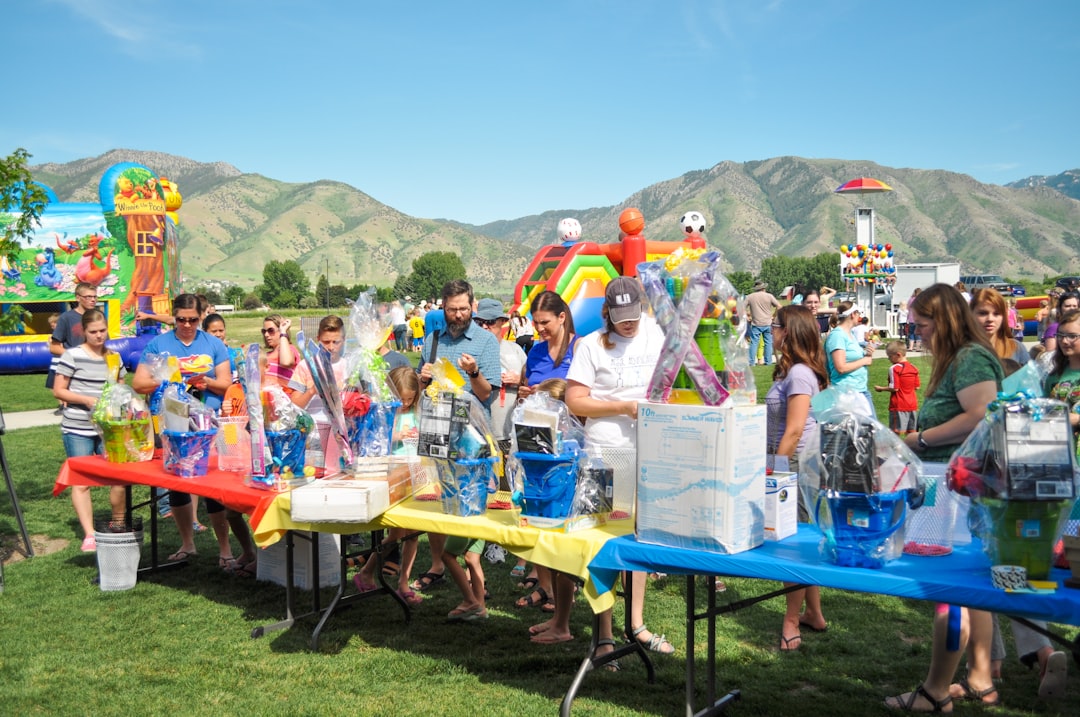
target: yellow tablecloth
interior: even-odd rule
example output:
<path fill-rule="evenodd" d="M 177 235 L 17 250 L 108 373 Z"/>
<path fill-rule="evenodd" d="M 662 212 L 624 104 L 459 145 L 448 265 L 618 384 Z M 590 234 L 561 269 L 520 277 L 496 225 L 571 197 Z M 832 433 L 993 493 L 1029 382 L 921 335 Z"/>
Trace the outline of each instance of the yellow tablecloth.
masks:
<path fill-rule="evenodd" d="M 595 613 L 612 607 L 615 596 L 610 592 L 598 593 L 590 578 L 587 566 L 608 539 L 633 533 L 633 519 L 614 520 L 600 527 L 568 533 L 531 527 L 520 527 L 518 510 L 489 510 L 482 516 L 462 517 L 444 514 L 439 500 L 418 500 L 413 496 L 392 507 L 372 523 L 295 523 L 291 517 L 291 495 L 283 492 L 273 502 L 253 529 L 256 542 L 264 547 L 278 541 L 288 529 L 347 534 L 392 527 L 475 538 L 497 543 L 512 553 L 532 562 L 578 577 L 585 581 L 585 595 Z M 509 494 L 501 493 L 493 497 L 497 500 L 509 501 Z"/>

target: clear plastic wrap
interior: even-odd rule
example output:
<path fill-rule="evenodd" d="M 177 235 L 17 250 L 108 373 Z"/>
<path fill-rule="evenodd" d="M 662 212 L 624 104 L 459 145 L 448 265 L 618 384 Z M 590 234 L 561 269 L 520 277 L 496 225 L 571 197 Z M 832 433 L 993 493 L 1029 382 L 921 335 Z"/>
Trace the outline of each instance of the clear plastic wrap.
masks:
<path fill-rule="evenodd" d="M 118 463 L 148 461 L 152 459 L 154 448 L 154 432 L 151 423 L 151 416 L 144 398 L 132 390 L 127 384 L 107 382 L 91 414 L 91 419 L 104 444 L 107 460 Z"/>
<path fill-rule="evenodd" d="M 305 475 L 306 440 L 315 427 L 314 421 L 306 411 L 293 403 L 282 387 L 277 384 L 269 384 L 263 387 L 263 413 L 265 436 L 269 445 L 274 471 L 284 477 Z"/>
<path fill-rule="evenodd" d="M 329 351 L 316 342 L 307 339 L 302 331 L 297 335 L 297 344 L 308 367 L 317 393 L 325 406 L 330 423 L 329 427 L 311 432 L 308 443 L 309 451 L 318 457 L 318 467 L 326 469 L 332 474 L 354 463 L 354 455 L 349 439 L 349 426 L 345 416 L 342 392 L 343 387 L 338 385 Z M 339 465 L 325 466 L 325 455 L 335 453 L 327 449 L 326 443 L 332 440 L 338 444 Z"/>
<path fill-rule="evenodd" d="M 375 301 L 375 291 L 373 287 L 358 297 L 356 301 L 350 304 L 348 340 L 343 354 L 348 373 L 347 386 L 358 389 L 369 395 L 374 402 L 381 403 L 396 399 L 387 379 L 388 367 L 379 350 L 385 343 L 392 329 L 390 316 L 385 304 L 381 305 Z"/>
<path fill-rule="evenodd" d="M 973 533 L 980 537 L 993 566 L 1017 565 L 1025 568 L 1030 579 L 1043 579 L 1048 575 L 1055 541 L 1061 534 L 1080 489 L 1080 484 L 1067 405 L 1054 399 L 1035 398 L 1023 393 L 1001 396 L 988 407 L 987 415 L 950 459 L 947 476 L 949 487 L 962 495 L 971 496 L 973 504 L 969 521 Z"/>
<path fill-rule="evenodd" d="M 916 509 L 921 506 L 930 478 L 923 476 L 922 463 L 900 438 L 870 415 L 865 398 L 858 392 L 831 388 L 814 397 L 812 405 L 817 421 L 800 454 L 800 493 L 806 501 L 807 512 L 823 533 L 821 548 L 824 557 L 837 565 L 879 568 L 898 555 L 902 546 L 902 530 L 909 508 Z"/>

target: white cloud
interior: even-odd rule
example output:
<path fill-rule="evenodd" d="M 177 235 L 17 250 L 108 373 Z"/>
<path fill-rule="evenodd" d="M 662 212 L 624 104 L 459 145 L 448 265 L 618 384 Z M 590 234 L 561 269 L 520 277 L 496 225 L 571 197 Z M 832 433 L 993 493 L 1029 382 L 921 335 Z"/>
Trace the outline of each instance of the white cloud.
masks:
<path fill-rule="evenodd" d="M 158 54 L 180 55 L 190 59 L 200 57 L 202 52 L 198 45 L 182 42 L 179 37 L 181 29 L 170 15 L 172 4 L 148 2 L 139 4 L 112 0 L 51 0 L 55 4 L 62 5 L 75 15 L 89 22 L 100 31 L 117 42 L 113 46 L 126 54 L 143 59 Z"/>

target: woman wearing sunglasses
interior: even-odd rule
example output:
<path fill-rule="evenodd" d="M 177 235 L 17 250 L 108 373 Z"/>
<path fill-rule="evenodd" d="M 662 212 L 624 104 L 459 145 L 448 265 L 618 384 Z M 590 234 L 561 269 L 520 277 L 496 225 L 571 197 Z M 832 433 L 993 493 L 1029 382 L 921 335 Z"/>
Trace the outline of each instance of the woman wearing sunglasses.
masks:
<path fill-rule="evenodd" d="M 181 375 L 191 394 L 216 411 L 220 409 L 224 394 L 231 384 L 231 373 L 228 349 L 222 341 L 198 328 L 201 320 L 198 298 L 192 294 L 181 294 L 173 300 L 174 329 L 153 339 L 144 349 L 131 384 L 135 391 L 142 394 L 152 394 L 161 383 L 151 374 L 146 362 L 150 356 L 166 355 L 176 357 Z M 194 510 L 189 494 L 170 491 L 170 504 L 181 538 L 181 548 L 169 557 L 170 561 L 183 560 L 196 554 L 194 539 Z M 219 503 L 207 498 L 207 512 L 212 513 L 225 509 Z"/>
<path fill-rule="evenodd" d="M 261 331 L 265 348 L 267 352 L 265 359 L 264 384 L 275 382 L 291 393 L 288 384 L 300 360 L 299 352 L 291 343 L 291 337 L 290 333 L 291 321 L 276 313 L 265 316 Z"/>

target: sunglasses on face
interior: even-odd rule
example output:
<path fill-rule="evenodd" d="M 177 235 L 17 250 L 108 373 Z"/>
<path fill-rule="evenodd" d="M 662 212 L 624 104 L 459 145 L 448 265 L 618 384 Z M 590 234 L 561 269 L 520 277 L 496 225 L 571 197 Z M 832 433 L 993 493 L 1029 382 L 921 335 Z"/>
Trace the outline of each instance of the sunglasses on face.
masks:
<path fill-rule="evenodd" d="M 175 321 L 179 324 L 189 325 L 198 323 L 200 317 L 175 317 Z"/>
<path fill-rule="evenodd" d="M 478 325 L 482 327 L 489 327 L 493 326 L 497 324 L 497 320 L 487 320 L 479 318 L 474 317 L 474 322 Z"/>
<path fill-rule="evenodd" d="M 277 329 L 273 328 L 265 328 L 260 330 L 262 335 L 267 335 L 272 336 L 277 333 Z"/>

